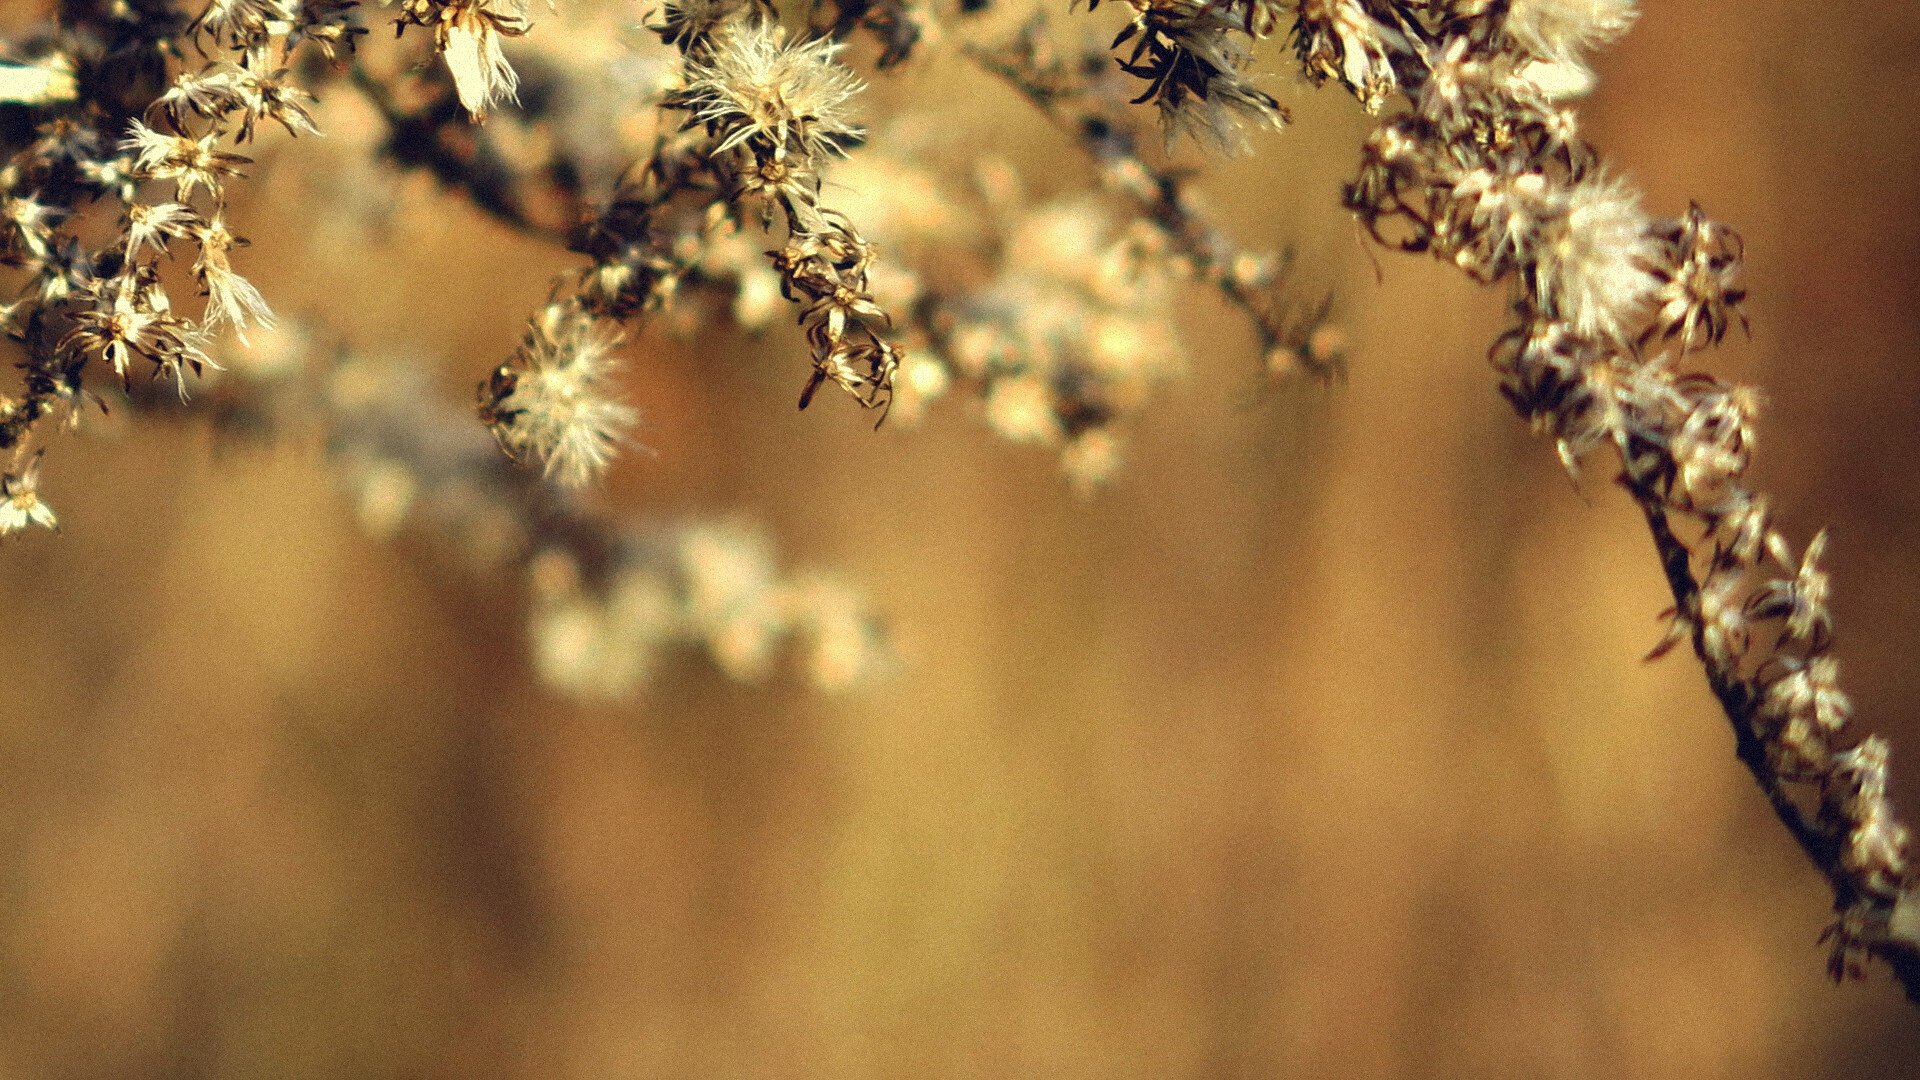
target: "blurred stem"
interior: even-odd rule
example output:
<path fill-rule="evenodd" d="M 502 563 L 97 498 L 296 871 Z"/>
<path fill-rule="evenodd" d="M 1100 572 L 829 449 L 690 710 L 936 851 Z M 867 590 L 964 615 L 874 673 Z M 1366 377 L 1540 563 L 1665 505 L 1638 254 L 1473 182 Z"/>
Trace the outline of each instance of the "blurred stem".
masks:
<path fill-rule="evenodd" d="M 356 59 L 347 69 L 351 83 L 383 118 L 389 131 L 384 151 L 404 168 L 423 168 L 443 184 L 460 192 L 471 204 L 495 220 L 533 238 L 565 246 L 569 239 L 567 231 L 538 222 L 527 212 L 516 190 L 516 175 L 504 158 L 490 150 L 484 130 L 473 125 L 457 99 L 448 95 L 418 111 L 402 109 L 391 88 Z"/>
<path fill-rule="evenodd" d="M 1194 276 L 1211 286 L 1252 324 L 1269 371 L 1282 372 L 1295 366 L 1325 381 L 1342 375 L 1344 359 L 1340 337 L 1329 325 L 1332 297 L 1294 311 L 1274 301 L 1294 260 L 1291 250 L 1262 253 L 1246 250 L 1217 224 L 1193 196 L 1189 172 L 1147 162 L 1122 102 L 1105 100 L 1090 83 L 1106 67 L 1104 53 L 1078 65 L 1061 51 L 1042 19 L 1034 19 L 1006 47 L 991 49 L 969 42 L 961 49 L 979 68 L 1010 86 L 1072 140 L 1095 165 L 1102 188 L 1132 204 L 1134 212 L 1157 229 L 1172 250 L 1191 265 Z"/>

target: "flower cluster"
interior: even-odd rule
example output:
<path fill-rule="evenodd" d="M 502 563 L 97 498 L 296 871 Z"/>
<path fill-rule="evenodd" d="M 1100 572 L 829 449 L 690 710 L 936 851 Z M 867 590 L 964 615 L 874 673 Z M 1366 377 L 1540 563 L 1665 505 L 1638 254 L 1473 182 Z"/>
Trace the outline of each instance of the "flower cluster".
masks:
<path fill-rule="evenodd" d="M 869 409 L 889 405 L 900 353 L 883 332 L 892 320 L 874 299 L 869 278 L 875 252 L 846 215 L 820 203 L 822 171 L 862 136 L 848 110 L 863 83 L 834 59 L 842 46 L 828 37 L 796 42 L 762 13 L 736 3 L 669 4 L 654 30 L 682 54 L 680 84 L 661 104 L 688 114 L 682 131 L 658 134 L 651 154 L 623 181 L 573 244 L 594 263 L 561 291 L 572 293 L 565 305 L 576 321 L 623 320 L 671 306 L 685 284 L 734 283 L 739 291 L 735 310 L 749 326 L 760 322 L 770 292 L 796 303 L 814 367 L 799 399 L 804 409 L 820 386 L 832 381 Z M 499 431 L 529 417 L 512 398 L 533 373 L 537 355 L 524 349 L 481 388 L 482 414 Z M 753 212 L 761 230 L 784 227 L 785 242 L 767 253 L 767 278 L 751 268 L 743 240 Z M 577 474 L 584 479 L 605 463 L 606 453 L 573 458 L 593 462 Z M 502 444 L 517 452 L 524 446 L 509 429 Z M 591 445 L 610 449 L 614 440 L 596 435 Z M 600 409 L 591 415 L 605 420 L 617 412 Z"/>
<path fill-rule="evenodd" d="M 735 678 L 761 678 L 787 641 L 799 644 L 801 663 L 814 684 L 830 690 L 869 676 L 886 663 L 887 650 L 880 627 L 851 591 L 818 574 L 780 575 L 763 539 L 742 525 L 696 521 L 642 526 L 617 524 L 579 505 L 570 495 L 503 461 L 477 432 L 424 386 L 396 395 L 394 387 L 418 381 L 418 366 L 370 358 L 348 358 L 330 373 L 322 400 L 330 451 L 362 521 L 379 533 L 412 524 L 450 544 L 484 575 L 518 577 L 529 591 L 529 643 L 536 671 L 555 689 L 584 698 L 619 698 L 637 692 L 660 657 L 675 649 L 699 648 Z"/>
<path fill-rule="evenodd" d="M 20 45 L 9 101 L 24 109 L 32 135 L 0 164 L 0 261 L 23 272 L 19 295 L 4 308 L 6 330 L 25 352 L 22 394 L 0 396 L 0 451 L 10 455 L 1 477 L 12 512 L 0 517 L 0 535 L 55 519 L 36 491 L 46 426 L 78 424 L 89 369 L 104 365 L 124 384 L 143 374 L 184 384 L 208 365 L 208 347 L 218 332 L 272 324 L 265 298 L 234 268 L 233 253 L 246 244 L 230 224 L 228 186 L 249 160 L 232 147 L 253 140 L 264 121 L 295 135 L 316 132 L 307 95 L 292 80 L 299 52 L 334 58 L 353 45 L 352 0 L 215 0 L 193 19 L 163 6 L 81 8 L 52 32 Z M 191 273 L 206 301 L 197 313 L 176 302 L 161 268 L 184 248 L 192 252 Z"/>
<path fill-rule="evenodd" d="M 1176 275 L 1205 282 L 1249 318 L 1270 374 L 1282 377 L 1303 372 L 1324 379 L 1338 375 L 1343 355 L 1342 337 L 1327 321 L 1330 303 L 1299 309 L 1282 297 L 1291 252 L 1268 253 L 1245 250 L 1217 224 L 1192 187 L 1190 173 L 1149 162 L 1128 119 L 1116 88 L 1100 76 L 1102 65 L 1097 52 L 1061 49 L 1043 18 L 1034 18 L 998 49 L 970 49 L 970 54 L 986 70 L 1010 84 L 1065 132 L 1070 132 L 1095 166 L 1101 188 L 1132 208 L 1135 219 Z"/>
<path fill-rule="evenodd" d="M 585 698 L 627 697 L 642 684 L 658 656 L 675 644 L 698 643 L 727 675 L 745 680 L 765 677 L 784 642 L 798 643 L 802 668 L 816 687 L 832 691 L 870 676 L 886 662 L 886 649 L 877 627 L 850 590 L 823 576 L 781 576 L 763 537 L 736 524 L 694 522 L 621 538 L 608 565 L 589 569 L 571 551 L 551 546 L 535 556 L 530 568 L 534 591 L 530 633 L 537 671 L 553 686 Z"/>
<path fill-rule="evenodd" d="M 802 305 L 800 319 L 813 355 L 814 370 L 799 400 L 803 409 L 821 384 L 832 381 L 871 409 L 889 403 L 899 353 L 881 332 L 890 320 L 872 298 L 869 280 L 873 251 L 847 216 L 819 203 L 822 168 L 862 134 L 847 112 L 851 100 L 863 84 L 834 59 L 843 46 L 827 38 L 791 43 L 780 25 L 747 15 L 721 25 L 688 53 L 685 87 L 670 100 L 713 140 L 707 157 L 734 206 L 758 205 L 763 227 L 770 227 L 777 212 L 787 228 L 787 242 L 770 256 L 786 297 Z"/>
<path fill-rule="evenodd" d="M 1633 187 L 1603 165 L 1561 99 L 1566 80 L 1542 77 L 1543 65 L 1584 65 L 1585 51 L 1622 33 L 1632 21 L 1632 4 L 1602 0 L 1459 1 L 1442 4 L 1348 4 L 1337 35 L 1299 39 L 1306 54 L 1379 57 L 1366 77 L 1342 79 L 1374 107 L 1390 84 L 1406 102 L 1371 135 L 1345 201 L 1377 239 L 1406 250 L 1431 252 L 1481 281 L 1511 283 L 1516 323 L 1491 350 L 1503 393 L 1521 414 L 1553 438 L 1570 472 L 1599 452 L 1610 452 L 1653 533 L 1675 601 L 1658 655 L 1689 641 L 1734 728 L 1742 756 L 1783 822 L 1833 884 L 1838 920 L 1831 932 L 1835 976 L 1856 970 L 1861 954 L 1879 955 L 1913 988 L 1920 948 L 1907 834 L 1887 801 L 1886 745 L 1872 737 L 1848 749 L 1844 740 L 1850 707 L 1838 685 L 1821 534 L 1797 560 L 1774 524 L 1770 502 L 1747 483 L 1758 394 L 1680 365 L 1691 351 L 1717 344 L 1739 315 L 1739 238 L 1694 207 L 1677 219 L 1650 217 Z M 1796 790 L 1812 794 L 1813 810 L 1794 798 Z"/>
<path fill-rule="evenodd" d="M 962 289 L 932 281 L 922 286 L 915 308 L 916 347 L 903 371 L 900 407 L 905 420 L 916 420 L 931 402 L 957 389 L 969 389 L 979 398 L 986 424 L 1004 440 L 1058 449 L 1063 469 L 1075 488 L 1086 493 L 1108 482 L 1121 462 L 1121 428 L 1142 410 L 1152 393 L 1182 369 L 1184 357 L 1172 321 L 1175 280 L 1152 232 L 1135 228 L 1096 199 L 1064 198 L 1028 206 L 1006 205 L 1007 224 L 995 236 L 989 276 Z"/>
<path fill-rule="evenodd" d="M 796 302 L 818 362 L 806 394 L 828 381 L 871 392 L 874 361 L 899 367 L 886 401 L 909 421 L 956 387 L 974 392 L 991 427 L 1010 439 L 1057 447 L 1074 486 L 1089 489 L 1111 475 L 1119 460 L 1120 428 L 1182 364 L 1172 316 L 1175 280 L 1202 281 L 1249 317 L 1270 373 L 1332 375 L 1342 352 L 1324 305 L 1302 308 L 1280 301 L 1287 256 L 1243 250 L 1207 214 L 1184 171 L 1150 163 L 1127 110 L 1120 80 L 1105 76 L 1099 50 L 1062 51 L 1037 21 L 1001 48 L 965 50 L 981 69 L 1009 82 L 1072 136 L 1108 196 L 1099 204 L 1078 198 L 1035 206 L 973 184 L 952 184 L 919 156 L 901 123 L 870 144 L 845 111 L 859 81 L 836 63 L 842 45 L 826 38 L 794 43 L 747 5 L 670 4 L 654 28 L 686 70 L 668 99 L 693 122 L 677 133 L 654 126 L 640 161 L 572 241 L 594 264 L 560 287 L 561 305 L 592 321 L 664 316 L 671 331 L 695 334 L 721 317 L 754 331 L 763 327 L 783 297 Z M 376 82 L 361 83 L 393 128 L 385 150 L 395 163 L 427 169 L 497 218 L 532 235 L 553 238 L 557 228 L 540 208 L 577 203 L 578 189 L 542 190 L 541 176 L 581 174 L 579 151 L 558 158 L 513 151 L 517 116 L 469 132 L 451 98 L 405 109 Z M 536 354 L 521 350 L 482 387 L 482 415 L 498 429 L 528 422 L 517 394 Z M 519 62 L 543 87 L 530 99 L 528 120 L 558 125 L 550 103 L 599 69 L 529 56 Z M 758 207 L 761 224 L 787 225 L 789 240 L 763 258 L 740 214 Z M 818 206 L 818 166 L 858 144 L 863 152 L 835 166 L 839 210 Z M 1061 237 L 1086 260 L 1040 258 L 1037 237 Z M 548 461 L 510 430 L 500 430 L 508 452 Z M 645 42 L 631 42 L 627 54 L 653 72 L 660 66 Z M 904 353 L 872 329 L 876 323 L 909 347 Z M 618 143 L 610 123 L 598 143 Z"/>

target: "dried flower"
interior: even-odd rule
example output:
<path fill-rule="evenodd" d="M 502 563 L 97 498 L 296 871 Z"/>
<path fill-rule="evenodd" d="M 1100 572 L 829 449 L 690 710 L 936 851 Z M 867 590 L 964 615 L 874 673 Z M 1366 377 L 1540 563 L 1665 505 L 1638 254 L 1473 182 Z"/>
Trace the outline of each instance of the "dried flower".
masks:
<path fill-rule="evenodd" d="M 1616 341 L 1639 328 L 1639 320 L 1660 282 L 1646 269 L 1658 255 L 1650 223 L 1641 210 L 1638 192 L 1619 178 L 1597 172 L 1567 190 L 1557 216 L 1539 226 L 1536 284 L 1542 307 L 1565 322 L 1578 336 Z"/>
<path fill-rule="evenodd" d="M 42 452 L 36 452 L 23 469 L 0 474 L 0 538 L 34 525 L 54 530 L 57 526 L 55 511 L 39 496 L 38 479 Z"/>
<path fill-rule="evenodd" d="M 615 450 L 639 418 L 635 410 L 613 398 L 607 381 L 618 368 L 619 332 L 573 305 L 557 304 L 543 309 L 514 358 L 482 390 L 482 411 L 502 447 L 515 457 L 529 457 L 541 464 L 545 472 L 576 488 L 590 482 L 604 470 Z"/>
<path fill-rule="evenodd" d="M 181 135 L 169 135 L 150 128 L 134 119 L 122 147 L 134 154 L 132 169 L 143 179 L 174 181 L 178 200 L 190 199 L 198 189 L 218 190 L 227 177 L 238 175 L 238 167 L 251 161 L 244 156 L 216 149 L 223 135 L 217 128 L 198 138 Z"/>
<path fill-rule="evenodd" d="M 1512 0 L 1507 6 L 1503 29 L 1526 54 L 1552 62 L 1578 62 L 1587 53 L 1620 37 L 1630 29 L 1637 15 L 1637 0 Z"/>
<path fill-rule="evenodd" d="M 137 259 L 145 248 L 150 247 L 161 253 L 165 253 L 167 240 L 187 235 L 199 222 L 198 215 L 191 207 L 179 202 L 165 202 L 156 204 L 137 203 L 128 207 L 123 226 L 126 240 L 126 257 L 131 260 Z"/>
<path fill-rule="evenodd" d="M 258 289 L 231 269 L 228 257 L 232 249 L 246 242 L 229 232 L 222 216 L 217 214 L 210 219 L 190 229 L 199 246 L 199 255 L 192 269 L 209 298 L 205 323 L 208 329 L 230 325 L 243 342 L 247 340 L 244 328 L 250 324 L 270 328 L 274 323 L 273 316 Z"/>
<path fill-rule="evenodd" d="M 482 120 L 500 102 L 517 100 L 518 76 L 504 54 L 502 40 L 527 33 L 530 25 L 526 0 L 406 0 L 402 7 L 402 21 L 432 29 L 462 105 L 476 121 Z"/>
<path fill-rule="evenodd" d="M 1229 154 L 1245 152 L 1250 146 L 1248 132 L 1262 128 L 1279 129 L 1288 118 L 1278 101 L 1245 78 L 1253 56 L 1242 36 L 1251 39 L 1269 34 L 1278 22 L 1280 6 L 1267 0 L 1250 0 L 1246 3 L 1224 3 L 1213 0 L 1128 0 L 1135 12 L 1132 20 L 1113 41 L 1114 48 L 1133 43 L 1120 69 L 1148 83 L 1135 102 L 1153 101 L 1159 109 L 1169 145 L 1182 133 Z"/>
<path fill-rule="evenodd" d="M 763 144 L 768 155 L 781 157 L 792 153 L 807 162 L 842 153 L 861 132 L 848 111 L 851 101 L 863 88 L 862 82 L 835 59 L 845 44 L 824 38 L 789 44 L 783 27 L 771 22 L 750 21 L 719 38 L 708 56 L 689 60 L 681 101 L 696 122 L 712 126 L 718 139 L 713 152 L 721 154 L 751 139 Z"/>

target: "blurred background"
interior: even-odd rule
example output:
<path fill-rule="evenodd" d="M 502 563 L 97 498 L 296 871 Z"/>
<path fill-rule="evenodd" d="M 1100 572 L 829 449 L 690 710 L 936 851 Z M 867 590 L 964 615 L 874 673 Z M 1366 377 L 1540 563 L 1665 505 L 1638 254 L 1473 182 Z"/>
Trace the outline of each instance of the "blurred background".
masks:
<path fill-rule="evenodd" d="M 473 577 L 429 542 L 372 540 L 355 527 L 312 444 L 229 448 L 188 422 L 114 424 L 49 454 L 44 486 L 66 529 L 0 547 L 0 1077 L 890 1077 L 1796 1078 L 1917 1075 L 1920 1022 L 1882 971 L 1836 989 L 1822 975 L 1829 894 L 1766 810 L 1690 657 L 1643 665 L 1667 600 L 1641 520 L 1599 476 L 1578 492 L 1497 395 L 1483 352 L 1502 325 L 1501 298 L 1425 261 L 1364 250 L 1336 200 L 1367 124 L 1347 98 L 1275 79 L 1298 124 L 1207 178 L 1211 201 L 1249 243 L 1298 246 L 1305 289 L 1333 291 L 1352 343 L 1349 380 L 1260 392 L 1251 334 L 1203 289 L 1186 303 L 1191 372 L 1148 409 L 1111 490 L 1077 499 L 1048 453 L 995 440 L 957 399 L 879 432 L 840 399 L 793 411 L 804 358 L 791 336 L 638 339 L 627 385 L 651 450 L 617 464 L 601 501 L 624 514 L 731 514 L 762 524 L 792 559 L 853 572 L 898 642 L 896 675 L 834 696 L 793 675 L 739 685 L 693 656 L 669 663 L 631 704 L 584 707 L 544 689 L 529 674 L 522 594 Z M 1754 334 L 1707 363 L 1769 392 L 1757 475 L 1799 543 L 1827 524 L 1843 662 L 1862 728 L 1892 738 L 1900 806 L 1919 811 L 1920 438 L 1915 194 L 1920 24 L 1887 0 L 1649 0 L 1637 30 L 1601 59 L 1587 130 L 1666 215 L 1695 200 L 1746 236 Z M 573 258 L 507 233 L 424 181 L 403 184 L 389 225 L 348 236 L 313 224 L 358 181 L 340 171 L 333 195 L 288 178 L 338 159 L 306 142 L 269 165 L 234 218 L 256 242 L 245 264 L 281 313 L 317 317 L 358 345 L 446 357 L 444 385 L 464 401 Z M 1067 184 L 1086 182 L 1072 150 L 1007 91 L 937 57 L 877 78 L 872 113 L 946 102 L 945 122 Z"/>

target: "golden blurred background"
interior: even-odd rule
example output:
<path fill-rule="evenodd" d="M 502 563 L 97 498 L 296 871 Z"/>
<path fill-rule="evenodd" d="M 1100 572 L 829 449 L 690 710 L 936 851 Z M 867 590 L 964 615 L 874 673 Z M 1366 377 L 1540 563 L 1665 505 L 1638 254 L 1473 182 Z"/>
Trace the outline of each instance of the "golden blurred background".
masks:
<path fill-rule="evenodd" d="M 1149 409 L 1112 490 L 1075 499 L 1048 453 L 995 441 L 958 401 L 878 433 L 841 400 L 793 411 L 804 359 L 790 337 L 638 340 L 628 385 L 650 449 L 617 465 L 602 502 L 634 515 L 736 514 L 765 526 L 792 559 L 854 572 L 898 641 L 900 670 L 880 683 L 825 697 L 792 675 L 743 686 L 688 656 L 628 706 L 579 706 L 533 682 L 517 590 L 474 580 L 433 544 L 371 540 L 352 524 L 313 445 L 233 449 L 175 421 L 113 425 L 49 454 L 45 486 L 65 528 L 0 547 L 0 1077 L 449 1077 L 1647 1078 L 1920 1076 L 1920 1023 L 1883 973 L 1836 989 L 1823 976 L 1827 896 L 1732 755 L 1732 738 L 1688 658 L 1641 664 L 1667 600 L 1639 516 L 1597 476 L 1578 492 L 1498 397 L 1482 355 L 1501 325 L 1501 298 L 1427 262 L 1363 249 L 1336 199 L 1367 123 L 1346 98 L 1273 79 L 1299 123 L 1209 176 L 1210 198 L 1249 242 L 1299 245 L 1306 288 L 1332 290 L 1353 343 L 1348 381 L 1255 394 L 1251 334 L 1197 288 L 1185 328 L 1193 370 Z M 1899 805 L 1919 811 L 1920 431 L 1917 23 L 1890 0 L 1648 0 L 1639 28 L 1606 56 L 1585 113 L 1592 136 L 1671 215 L 1693 198 L 1746 236 L 1754 335 L 1709 362 L 1769 391 L 1758 474 L 1796 538 L 1829 524 L 1842 657 L 1863 728 L 1894 740 Z M 505 354 L 568 257 L 509 234 L 420 180 L 381 226 L 345 235 L 314 228 L 316 198 L 352 198 L 350 171 L 325 190 L 292 178 L 337 159 L 303 143 L 264 171 L 236 218 L 256 242 L 246 264 L 282 314 L 320 317 L 358 346 L 444 356 L 447 392 L 460 395 Z M 936 57 L 877 78 L 872 112 L 945 103 L 944 123 L 1077 184 L 1068 147 L 1008 92 Z"/>

